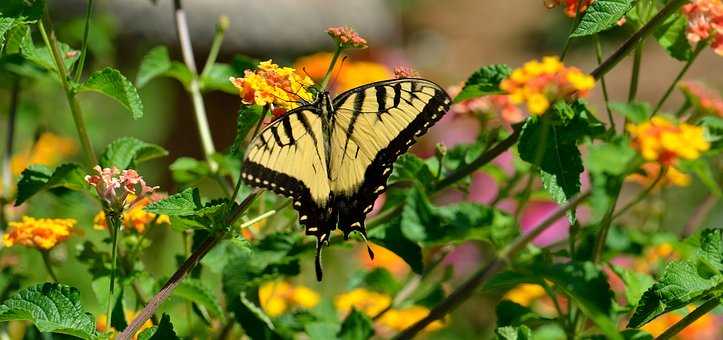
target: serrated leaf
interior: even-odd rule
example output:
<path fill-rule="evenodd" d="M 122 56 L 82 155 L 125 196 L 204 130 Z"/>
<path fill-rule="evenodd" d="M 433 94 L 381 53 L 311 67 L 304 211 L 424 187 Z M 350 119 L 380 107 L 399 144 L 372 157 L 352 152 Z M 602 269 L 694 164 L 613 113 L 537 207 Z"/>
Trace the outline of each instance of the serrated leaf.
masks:
<path fill-rule="evenodd" d="M 349 340 L 365 340 L 371 338 L 374 333 L 372 321 L 364 313 L 360 312 L 353 308 L 352 310 L 342 323 L 341 328 L 336 335 L 336 339 Z"/>
<path fill-rule="evenodd" d="M 122 288 L 113 306 L 111 317 L 111 327 L 117 330 L 124 330 L 128 326 L 125 315 L 124 303 L 123 302 L 124 290 L 123 292 Z"/>
<path fill-rule="evenodd" d="M 629 141 L 625 138 L 621 137 L 606 143 L 591 145 L 588 148 L 586 163 L 588 171 L 595 173 L 606 173 L 610 175 L 621 175 L 626 172 L 629 164 L 634 158 L 637 153 L 632 148 Z"/>
<path fill-rule="evenodd" d="M 173 292 L 173 295 L 205 307 L 211 315 L 224 322 L 225 318 L 222 308 L 217 299 L 210 288 L 206 287 L 199 279 L 187 278 L 180 283 Z"/>
<path fill-rule="evenodd" d="M 258 123 L 261 118 L 262 120 L 265 113 L 263 107 L 256 105 L 242 105 L 238 112 L 237 117 L 236 135 L 230 151 L 231 154 L 237 156 L 242 156 L 242 146 L 248 134 Z"/>
<path fill-rule="evenodd" d="M 170 196 L 164 199 L 149 204 L 143 209 L 149 212 L 161 215 L 176 216 L 184 216 L 193 215 L 199 207 L 196 202 L 195 196 L 199 195 L 197 188 L 188 188 L 179 193 Z"/>
<path fill-rule="evenodd" d="M 657 28 L 653 33 L 654 36 L 658 42 L 666 51 L 670 55 L 677 60 L 686 61 L 691 57 L 693 52 L 686 36 L 686 32 L 688 25 L 687 20 L 684 15 L 679 13 L 670 17 Z"/>
<path fill-rule="evenodd" d="M 701 232 L 699 249 L 692 257 L 681 261 L 672 262 L 664 269 L 660 279 L 643 294 L 627 327 L 637 328 L 647 323 L 657 317 L 668 312 L 684 307 L 699 300 L 705 300 L 713 296 L 719 296 L 723 294 L 723 229 L 708 229 Z"/>
<path fill-rule="evenodd" d="M 609 108 L 615 112 L 619 113 L 625 116 L 630 122 L 635 123 L 640 123 L 647 120 L 651 113 L 652 109 L 648 103 L 644 102 L 635 102 L 625 103 L 615 102 L 609 104 Z"/>
<path fill-rule="evenodd" d="M 23 20 L 32 21 L 40 19 L 42 17 L 45 6 L 45 0 L 3 0 L 0 4 L 0 15 L 7 17 L 22 18 Z"/>
<path fill-rule="evenodd" d="M 78 164 L 72 163 L 64 163 L 52 170 L 46 166 L 42 165 L 32 165 L 25 169 L 21 174 L 17 186 L 17 195 L 15 203 L 16 206 L 20 205 L 34 195 L 42 191 L 61 187 L 73 190 L 82 190 L 88 187 L 84 179 L 86 174 Z"/>
<path fill-rule="evenodd" d="M 595 0 L 582 15 L 579 24 L 570 37 L 578 37 L 590 35 L 606 30 L 612 27 L 632 8 L 634 0 Z"/>
<path fill-rule="evenodd" d="M 80 293 L 78 289 L 66 285 L 54 283 L 45 283 L 29 287 L 21 290 L 0 305 L 0 321 L 25 320 L 33 322 L 40 331 L 66 334 L 86 339 L 97 339 L 94 317 L 80 304 Z"/>
<path fill-rule="evenodd" d="M 9 30 L 15 26 L 15 20 L 14 18 L 6 17 L 0 17 L 0 46 L 4 46 L 5 40 L 5 35 Z"/>
<path fill-rule="evenodd" d="M 163 313 L 161 320 L 158 326 L 155 326 L 145 330 L 138 335 L 138 340 L 181 340 L 176 334 L 173 327 L 168 314 Z"/>
<path fill-rule="evenodd" d="M 200 84 L 202 90 L 218 90 L 232 94 L 238 94 L 238 91 L 230 81 L 229 78 L 238 75 L 232 66 L 227 64 L 217 63 L 212 65 L 208 72 L 201 77 Z"/>
<path fill-rule="evenodd" d="M 136 84 L 140 89 L 157 77 L 164 76 L 174 78 L 187 87 L 194 76 L 189 69 L 182 63 L 171 60 L 169 54 L 167 47 L 163 46 L 159 46 L 152 49 L 143 57 L 136 79 Z"/>
<path fill-rule="evenodd" d="M 628 304 L 633 306 L 637 305 L 643 293 L 653 285 L 654 281 L 650 275 L 643 273 L 632 271 L 619 266 L 613 266 L 612 269 L 622 280 L 625 285 L 625 296 Z"/>
<path fill-rule="evenodd" d="M 454 98 L 454 102 L 458 102 L 487 95 L 500 93 L 499 83 L 505 79 L 512 71 L 507 65 L 501 64 L 496 64 L 483 67 L 478 70 L 469 77 L 459 94 Z"/>
<path fill-rule="evenodd" d="M 97 92 L 105 95 L 117 101 L 132 114 L 133 119 L 138 119 L 143 117 L 143 105 L 137 89 L 120 71 L 112 68 L 105 68 L 90 75 L 86 81 L 78 87 L 78 92 Z"/>
<path fill-rule="evenodd" d="M 517 327 L 510 326 L 500 327 L 495 330 L 495 334 L 499 340 L 529 340 L 533 339 L 533 335 L 531 330 L 525 325 L 521 325 Z"/>
<path fill-rule="evenodd" d="M 122 137 L 112 142 L 106 149 L 101 157 L 100 161 L 101 167 L 110 167 L 115 166 L 120 169 L 126 169 L 133 165 L 155 158 L 166 156 L 169 153 L 163 148 L 155 144 L 148 143 L 132 137 Z"/>

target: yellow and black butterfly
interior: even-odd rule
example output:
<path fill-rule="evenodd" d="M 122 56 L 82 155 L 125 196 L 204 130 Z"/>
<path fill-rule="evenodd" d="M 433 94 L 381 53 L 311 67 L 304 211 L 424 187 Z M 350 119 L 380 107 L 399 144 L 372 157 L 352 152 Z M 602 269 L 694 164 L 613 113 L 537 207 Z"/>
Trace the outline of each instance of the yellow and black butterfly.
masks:
<path fill-rule="evenodd" d="M 365 216 L 371 211 L 376 198 L 384 191 L 395 160 L 446 113 L 452 100 L 440 86 L 428 80 L 413 78 L 403 78 L 372 83 L 349 90 L 332 99 L 327 91 L 321 91 L 314 101 L 289 111 L 266 126 L 252 141 L 246 153 L 242 177 L 247 184 L 268 189 L 293 200 L 293 205 L 299 214 L 299 220 L 306 228 L 306 234 L 317 236 L 316 257 L 316 275 L 320 282 L 322 275 L 320 256 L 321 247 L 328 242 L 331 232 L 338 226 L 346 239 L 351 231 L 359 231 L 366 239 Z"/>

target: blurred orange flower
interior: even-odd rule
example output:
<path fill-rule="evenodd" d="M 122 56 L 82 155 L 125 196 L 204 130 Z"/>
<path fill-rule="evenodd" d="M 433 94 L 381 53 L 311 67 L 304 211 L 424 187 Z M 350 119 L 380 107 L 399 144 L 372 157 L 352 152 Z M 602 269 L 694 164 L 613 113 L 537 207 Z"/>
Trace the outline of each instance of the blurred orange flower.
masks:
<path fill-rule="evenodd" d="M 543 287 L 537 284 L 519 284 L 518 286 L 509 291 L 504 295 L 504 299 L 510 300 L 524 306 L 530 306 L 531 302 L 540 298 L 546 295 L 546 293 Z"/>
<path fill-rule="evenodd" d="M 351 62 L 337 63 L 331 76 L 332 80 L 337 79 L 336 83 L 329 84 L 337 92 L 342 92 L 346 90 L 372 82 L 389 79 L 393 77 L 392 71 L 387 67 L 378 63 L 366 61 Z M 299 58 L 294 65 L 297 73 L 306 75 L 319 82 L 323 78 L 332 58 L 332 53 L 318 53 L 305 57 Z"/>
<path fill-rule="evenodd" d="M 507 124 L 512 124 L 520 122 L 525 119 L 525 114 L 517 105 L 513 104 L 508 95 L 489 95 L 487 96 L 479 97 L 466 100 L 452 104 L 448 112 L 454 114 L 482 114 L 489 115 L 493 117 L 499 117 L 501 121 Z M 447 89 L 449 94 L 453 98 L 459 94 L 462 88 L 461 84 L 456 86 L 452 86 Z"/>
<path fill-rule="evenodd" d="M 391 309 L 383 314 L 378 320 L 378 324 L 383 327 L 389 328 L 396 331 L 401 331 L 407 328 L 428 315 L 430 311 L 428 308 L 420 306 L 412 306 L 396 309 Z M 423 332 L 428 332 L 440 329 L 445 326 L 444 322 L 440 320 L 434 321 L 424 328 Z"/>
<path fill-rule="evenodd" d="M 649 162 L 642 164 L 641 169 L 645 174 L 635 173 L 625 179 L 634 182 L 646 187 L 652 184 L 652 183 L 659 175 L 662 168 L 659 162 Z M 666 172 L 663 177 L 656 186 L 657 188 L 669 186 L 675 186 L 684 187 L 689 185 L 691 181 L 690 176 L 673 167 L 668 167 Z"/>
<path fill-rule="evenodd" d="M 356 288 L 346 293 L 340 294 L 334 299 L 334 301 L 336 308 L 342 315 L 346 315 L 351 311 L 352 307 L 373 318 L 383 310 L 390 306 L 392 301 L 391 297 L 385 294 L 375 292 L 362 288 Z"/>
<path fill-rule="evenodd" d="M 145 211 L 144 208 L 153 201 L 160 199 L 159 197 L 155 199 L 147 197 L 145 197 L 139 200 L 123 213 L 123 226 L 128 231 L 134 231 L 140 234 L 144 233 L 148 225 L 152 223 L 157 224 L 170 224 L 170 217 L 166 215 L 159 215 Z M 97 230 L 104 230 L 108 228 L 105 212 L 102 210 L 96 214 L 93 221 L 93 228 Z M 129 197 L 130 201 L 135 201 L 135 196 L 131 195 Z"/>
<path fill-rule="evenodd" d="M 408 273 L 409 269 L 410 269 L 407 263 L 401 258 L 393 252 L 381 246 L 369 242 L 368 245 L 372 250 L 375 256 L 373 260 L 369 257 L 367 249 L 364 247 L 360 248 L 357 253 L 357 257 L 365 268 L 371 269 L 376 268 L 384 268 L 393 274 L 398 277 Z"/>
<path fill-rule="evenodd" d="M 700 157 L 701 153 L 709 149 L 710 145 L 704 138 L 704 128 L 687 124 L 675 124 L 666 118 L 659 116 L 655 116 L 651 120 L 638 124 L 628 124 L 627 129 L 633 138 L 632 146 L 640 152 L 643 158 L 647 161 L 657 161 L 668 166 L 672 165 L 680 158 L 692 160 Z"/>
<path fill-rule="evenodd" d="M 570 100 L 575 95 L 580 97 L 587 95 L 588 91 L 594 87 L 595 81 L 593 77 L 574 67 L 567 67 L 559 61 L 558 57 L 546 57 L 541 61 L 533 60 L 526 63 L 520 68 L 514 70 L 511 75 L 499 85 L 502 90 L 509 94 L 509 98 L 512 103 L 518 105 L 524 102 L 530 114 L 537 115 L 543 114 L 554 101 L 561 100 Z"/>
<path fill-rule="evenodd" d="M 17 245 L 34 248 L 41 250 L 49 250 L 68 238 L 77 222 L 73 219 L 51 219 L 43 218 L 37 219 L 32 217 L 24 216 L 20 222 L 9 222 L 9 228 L 3 236 L 3 242 L 6 247 Z"/>
<path fill-rule="evenodd" d="M 719 339 L 723 336 L 721 329 L 715 315 L 709 313 L 704 315 L 678 333 L 676 339 L 714 340 Z M 657 337 L 670 327 L 682 319 L 684 317 L 676 312 L 672 312 L 659 316 L 640 328 L 650 333 L 653 337 Z M 689 312 L 696 308 L 692 305 L 687 308 Z"/>
<path fill-rule="evenodd" d="M 49 132 L 42 133 L 31 149 L 17 154 L 11 158 L 11 166 L 12 172 L 16 177 L 28 166 L 32 164 L 39 164 L 51 166 L 58 164 L 64 158 L 73 155 L 77 149 L 73 139 L 62 137 Z"/>
<path fill-rule="evenodd" d="M 712 47 L 715 53 L 723 56 L 723 1 L 719 0 L 693 0 L 681 8 L 688 21 L 688 25 L 686 31 L 686 37 L 691 46 L 696 46 L 699 42 L 710 38 Z"/>
<path fill-rule="evenodd" d="M 269 316 L 274 317 L 278 316 L 284 313 L 288 310 L 294 307 L 307 308 L 312 308 L 318 304 L 320 300 L 319 294 L 305 286 L 299 285 L 293 285 L 284 281 L 278 281 L 276 282 L 268 282 L 262 285 L 259 289 L 259 301 L 262 308 Z"/>
<path fill-rule="evenodd" d="M 564 4 L 565 6 L 564 11 L 567 16 L 575 18 L 578 13 L 582 13 L 586 11 L 589 6 L 594 0 L 545 0 L 544 3 L 546 8 L 551 9 L 560 5 Z M 580 6 L 578 11 L 578 5 Z"/>
<path fill-rule="evenodd" d="M 705 86 L 703 83 L 695 81 L 682 81 L 678 84 L 681 90 L 689 101 L 699 110 L 703 113 L 708 114 L 715 115 L 719 117 L 723 117 L 723 98 L 715 91 Z"/>
<path fill-rule="evenodd" d="M 246 70 L 243 78 L 237 78 L 231 77 L 230 80 L 235 87 L 239 89 L 240 95 L 244 104 L 253 104 L 263 106 L 269 104 L 273 106 L 273 114 L 280 115 L 287 111 L 300 106 L 300 101 L 313 102 L 313 94 L 306 89 L 314 84 L 310 77 L 299 75 L 295 69 L 290 67 L 280 67 L 271 60 L 261 62 L 256 71 Z"/>

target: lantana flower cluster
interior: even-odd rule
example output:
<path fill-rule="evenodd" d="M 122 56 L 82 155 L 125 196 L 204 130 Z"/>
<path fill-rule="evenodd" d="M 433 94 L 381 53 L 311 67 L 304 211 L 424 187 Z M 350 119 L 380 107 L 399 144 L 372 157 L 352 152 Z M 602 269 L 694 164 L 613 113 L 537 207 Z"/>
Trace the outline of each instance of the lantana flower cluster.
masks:
<path fill-rule="evenodd" d="M 695 108 L 701 111 L 702 113 L 714 115 L 719 117 L 723 117 L 723 98 L 715 91 L 696 81 L 681 81 L 679 84 L 680 89 L 689 101 L 693 104 Z"/>
<path fill-rule="evenodd" d="M 146 196 L 155 191 L 159 187 L 152 187 L 148 186 L 142 177 L 134 169 L 129 169 L 121 171 L 115 167 L 107 168 L 103 168 L 97 166 L 93 169 L 99 174 L 95 175 L 89 175 L 85 177 L 86 182 L 95 187 L 96 191 L 104 206 L 104 210 L 107 210 L 119 213 L 128 209 Z"/>
<path fill-rule="evenodd" d="M 709 149 L 710 145 L 706 140 L 704 136 L 704 128 L 684 123 L 680 124 L 676 124 L 666 118 L 659 116 L 655 116 L 648 121 L 638 124 L 628 124 L 627 129 L 633 139 L 632 144 L 635 149 L 639 151 L 643 158 L 647 161 L 656 161 L 666 166 L 671 166 L 675 164 L 678 159 L 685 159 L 691 160 L 699 158 L 701 153 Z"/>
<path fill-rule="evenodd" d="M 257 70 L 252 71 L 250 70 L 245 70 L 244 77 L 240 78 L 231 77 L 230 80 L 235 87 L 239 89 L 240 95 L 244 104 L 265 106 L 266 105 L 272 105 L 272 112 L 276 115 L 280 115 L 287 111 L 300 106 L 302 101 L 309 102 L 313 101 L 313 94 L 307 89 L 313 85 L 313 81 L 307 76 L 299 74 L 294 68 L 288 67 L 281 67 L 270 60 L 259 63 Z"/>
<path fill-rule="evenodd" d="M 710 39 L 711 45 L 715 53 L 723 56 L 723 1 L 719 0 L 692 0 L 691 2 L 683 6 L 682 10 L 688 22 L 686 33 L 687 40 L 693 46 L 706 39 Z"/>
<path fill-rule="evenodd" d="M 546 8 L 550 9 L 554 8 L 560 5 L 564 5 L 564 10 L 565 14 L 569 17 L 575 17 L 579 13 L 581 14 L 587 10 L 594 0 L 545 0 L 544 3 Z"/>
<path fill-rule="evenodd" d="M 520 68 L 514 70 L 508 78 L 502 81 L 500 85 L 501 89 L 507 93 L 512 103 L 517 105 L 525 103 L 530 115 L 541 115 L 549 108 L 552 103 L 558 100 L 571 100 L 573 96 L 584 97 L 594 86 L 595 82 L 594 78 L 575 67 L 568 67 L 561 63 L 558 57 L 546 57 L 541 61 L 533 60 L 526 63 Z"/>
<path fill-rule="evenodd" d="M 470 115 L 485 114 L 494 117 L 499 117 L 501 121 L 507 124 L 512 124 L 517 123 L 523 120 L 525 116 L 524 112 L 514 103 L 513 103 L 508 95 L 489 95 L 466 100 L 452 104 L 447 114 L 458 115 Z M 447 88 L 448 93 L 453 97 L 457 96 L 463 87 L 460 85 Z"/>
<path fill-rule="evenodd" d="M 3 236 L 3 244 L 7 247 L 19 245 L 46 251 L 51 249 L 69 237 L 77 222 L 73 219 L 64 219 L 36 218 L 24 216 L 20 222 L 9 222 L 9 228 Z"/>
<path fill-rule="evenodd" d="M 295 307 L 307 309 L 312 308 L 318 304 L 320 300 L 319 294 L 305 286 L 299 285 L 293 285 L 287 282 L 280 281 L 278 282 L 269 282 L 263 285 L 259 289 L 259 301 L 262 308 L 269 316 L 274 317 L 278 316 Z"/>
<path fill-rule="evenodd" d="M 329 27 L 326 32 L 338 43 L 341 48 L 364 48 L 368 47 L 367 41 L 357 33 L 351 28 L 346 26 L 340 26 L 336 27 Z"/>

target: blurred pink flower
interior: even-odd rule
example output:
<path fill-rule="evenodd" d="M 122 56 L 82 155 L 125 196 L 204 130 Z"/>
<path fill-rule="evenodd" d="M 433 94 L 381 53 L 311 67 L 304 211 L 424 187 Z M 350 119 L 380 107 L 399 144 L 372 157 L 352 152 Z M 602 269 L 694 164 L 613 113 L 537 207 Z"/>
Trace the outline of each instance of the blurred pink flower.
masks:
<path fill-rule="evenodd" d="M 514 160 L 512 151 L 508 150 L 496 157 L 492 162 L 492 163 L 496 165 L 508 176 L 513 176 L 515 172 Z"/>
<path fill-rule="evenodd" d="M 396 66 L 393 71 L 394 77 L 395 79 L 404 78 L 415 78 L 420 76 L 419 72 L 409 66 Z"/>
<path fill-rule="evenodd" d="M 467 115 L 457 115 L 452 112 L 449 112 L 439 120 L 419 142 L 413 149 L 414 153 L 423 158 L 432 157 L 435 152 L 435 147 L 437 143 L 442 143 L 449 149 L 462 144 L 470 144 L 475 142 L 481 130 L 481 124 L 478 118 Z"/>
<path fill-rule="evenodd" d="M 447 255 L 442 262 L 442 266 L 451 266 L 453 269 L 453 275 L 457 278 L 466 277 L 478 268 L 481 259 L 481 255 L 479 249 L 473 242 L 470 242 L 459 245 L 448 254 Z"/>
<path fill-rule="evenodd" d="M 521 230 L 524 235 L 537 226 L 554 213 L 560 206 L 553 201 L 544 201 L 530 200 L 527 204 L 522 212 L 520 220 Z M 544 231 L 532 241 L 537 246 L 544 247 L 566 239 L 569 232 L 569 224 L 567 218 L 563 217 L 554 222 L 549 228 Z M 589 212 L 585 207 L 578 207 L 576 213 L 579 220 L 583 222 L 589 217 Z"/>
<path fill-rule="evenodd" d="M 373 209 L 369 212 L 367 216 L 370 217 L 378 214 L 382 209 L 383 208 L 386 201 L 386 195 L 387 194 L 383 193 L 379 196 L 378 196 L 373 205 Z"/>
<path fill-rule="evenodd" d="M 469 188 L 468 200 L 474 202 L 488 204 L 492 202 L 497 195 L 499 190 L 497 183 L 494 178 L 482 171 L 477 171 L 472 176 L 472 181 Z"/>

